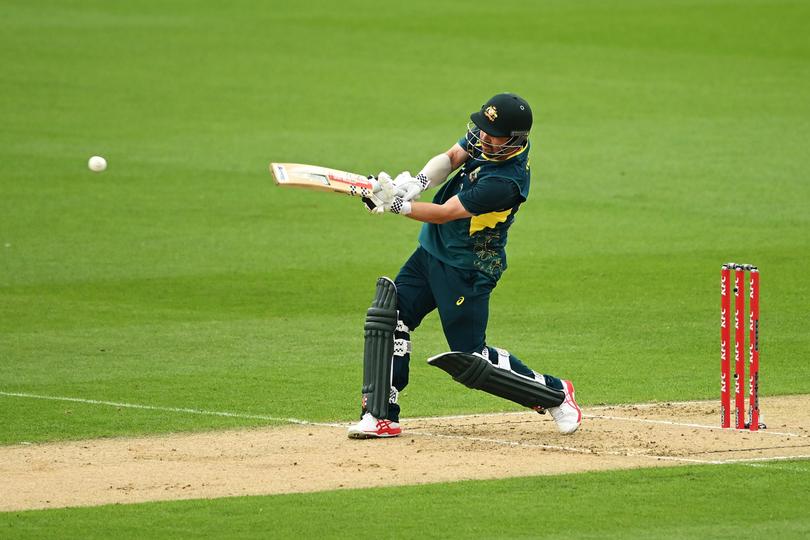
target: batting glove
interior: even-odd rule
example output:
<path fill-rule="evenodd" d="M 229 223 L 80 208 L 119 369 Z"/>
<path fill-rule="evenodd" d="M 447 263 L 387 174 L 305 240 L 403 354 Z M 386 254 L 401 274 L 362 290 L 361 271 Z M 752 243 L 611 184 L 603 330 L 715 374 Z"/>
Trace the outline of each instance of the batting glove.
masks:
<path fill-rule="evenodd" d="M 409 201 L 418 199 L 420 195 L 429 185 L 429 181 L 426 175 L 419 173 L 414 179 L 408 171 L 399 174 L 393 182 L 398 195 L 405 201 Z"/>
<path fill-rule="evenodd" d="M 373 214 L 380 214 L 384 212 L 387 204 L 390 207 L 397 193 L 390 176 L 386 172 L 381 172 L 376 177 L 368 176 L 374 185 L 374 192 L 362 199 L 368 211 Z"/>

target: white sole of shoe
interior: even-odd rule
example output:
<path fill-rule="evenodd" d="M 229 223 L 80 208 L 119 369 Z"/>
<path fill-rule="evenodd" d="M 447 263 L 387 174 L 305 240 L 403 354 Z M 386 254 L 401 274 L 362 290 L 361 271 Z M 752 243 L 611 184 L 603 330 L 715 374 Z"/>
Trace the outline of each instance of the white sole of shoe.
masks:
<path fill-rule="evenodd" d="M 364 439 L 383 438 L 387 438 L 396 437 L 400 434 L 379 434 L 371 432 L 361 432 L 349 432 L 348 437 L 352 439 Z"/>

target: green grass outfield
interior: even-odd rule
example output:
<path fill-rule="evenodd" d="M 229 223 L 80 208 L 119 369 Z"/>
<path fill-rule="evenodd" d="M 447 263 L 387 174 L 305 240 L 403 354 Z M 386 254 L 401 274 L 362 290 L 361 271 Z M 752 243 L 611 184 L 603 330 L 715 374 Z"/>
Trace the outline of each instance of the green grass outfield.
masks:
<path fill-rule="evenodd" d="M 8 537 L 64 537 L 67 530 L 70 537 L 87 539 L 163 537 L 182 538 L 356 538 L 363 535 L 378 538 L 653 538 L 806 538 L 810 531 L 810 503 L 805 495 L 810 487 L 810 461 L 765 464 L 686 467 L 514 479 L 275 496 L 220 499 L 214 503 L 202 500 L 13 513 L 0 513 L 0 532 Z"/>
<path fill-rule="evenodd" d="M 575 380 L 581 404 L 716 398 L 718 383 L 719 266 L 729 260 L 757 263 L 762 270 L 762 394 L 768 395 L 810 392 L 808 313 L 810 250 L 810 100 L 809 3 L 801 1 L 613 1 L 339 3 L 141 1 L 133 2 L 5 0 L 0 12 L 0 444 L 264 425 L 268 420 L 133 410 L 8 396 L 20 393 L 323 421 L 351 419 L 357 414 L 363 320 L 377 275 L 394 275 L 416 244 L 417 223 L 395 216 L 370 217 L 355 199 L 273 188 L 266 166 L 270 160 L 316 163 L 361 172 L 417 170 L 429 157 L 447 148 L 462 134 L 468 115 L 493 93 L 508 90 L 524 95 L 535 108 L 532 192 L 509 235 L 509 268 L 493 296 L 488 341 L 514 352 L 534 368 Z M 459 387 L 423 360 L 447 349 L 434 314 L 415 332 L 412 383 L 401 398 L 406 416 L 515 410 L 510 404 Z M 107 157 L 110 169 L 99 175 L 87 171 L 86 159 L 94 153 Z M 490 485 L 471 483 L 447 488 L 483 498 Z M 186 504 L 143 506 L 158 512 L 184 512 Z M 787 535 L 808 522 L 787 520 L 779 535 Z M 230 503 L 205 503 L 212 513 L 228 511 Z M 356 492 L 339 500 L 367 500 L 375 495 Z M 531 535 L 517 524 L 503 536 Z M 754 474 L 752 482 L 767 488 L 767 478 Z M 621 473 L 640 480 L 648 473 Z"/>

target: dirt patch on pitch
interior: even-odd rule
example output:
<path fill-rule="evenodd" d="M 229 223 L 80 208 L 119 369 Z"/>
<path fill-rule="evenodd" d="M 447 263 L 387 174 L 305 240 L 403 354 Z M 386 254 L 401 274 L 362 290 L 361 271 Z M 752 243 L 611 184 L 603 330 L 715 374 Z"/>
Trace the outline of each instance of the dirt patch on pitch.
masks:
<path fill-rule="evenodd" d="M 166 500 L 301 492 L 566 473 L 613 469 L 810 457 L 810 395 L 762 399 L 769 429 L 755 433 L 716 429 L 719 417 L 716 403 L 661 404 L 586 408 L 582 428 L 572 436 L 559 436 L 551 419 L 531 412 L 403 421 L 404 436 L 387 440 L 348 440 L 343 425 L 312 425 L 124 439 L 112 439 L 0 447 L 0 475 L 4 483 L 0 496 L 0 511 Z"/>

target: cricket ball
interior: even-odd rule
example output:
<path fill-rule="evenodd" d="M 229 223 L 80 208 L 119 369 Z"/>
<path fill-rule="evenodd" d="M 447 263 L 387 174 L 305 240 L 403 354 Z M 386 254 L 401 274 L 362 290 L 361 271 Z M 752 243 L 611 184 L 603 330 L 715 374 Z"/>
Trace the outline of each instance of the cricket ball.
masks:
<path fill-rule="evenodd" d="M 104 157 L 98 156 L 92 156 L 88 161 L 88 167 L 91 171 L 96 172 L 101 172 L 105 170 L 107 166 L 107 163 Z"/>

